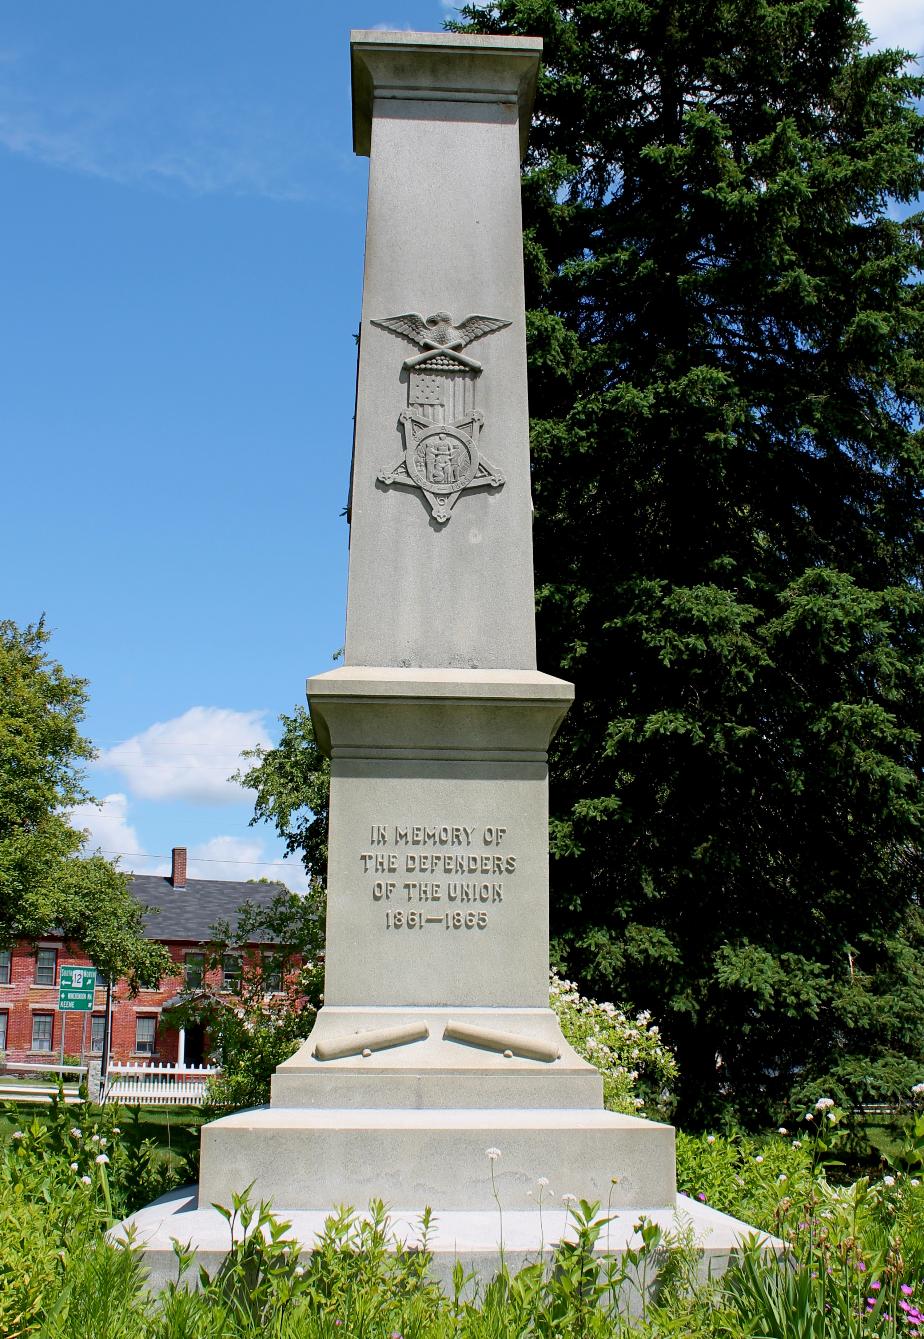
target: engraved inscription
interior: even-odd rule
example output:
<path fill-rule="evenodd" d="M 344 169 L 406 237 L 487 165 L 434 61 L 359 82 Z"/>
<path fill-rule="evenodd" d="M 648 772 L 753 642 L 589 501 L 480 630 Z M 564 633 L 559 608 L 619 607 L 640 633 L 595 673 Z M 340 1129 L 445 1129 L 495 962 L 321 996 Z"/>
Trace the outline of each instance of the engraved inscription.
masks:
<path fill-rule="evenodd" d="M 404 455 L 390 470 L 380 473 L 379 480 L 385 483 L 419 488 L 428 501 L 435 522 L 446 523 L 458 496 L 465 490 L 485 486 L 503 487 L 504 477 L 480 454 L 479 441 L 484 416 L 474 408 L 476 382 L 483 369 L 480 363 L 460 351 L 466 345 L 511 324 L 507 320 L 472 314 L 455 327 L 448 313 L 439 312 L 425 319 L 415 312 L 376 320 L 371 324 L 398 334 L 424 350 L 402 364 L 408 375 L 408 409 L 398 417 L 404 440 Z"/>
<path fill-rule="evenodd" d="M 484 930 L 490 925 L 491 909 L 505 903 L 520 862 L 518 855 L 508 849 L 508 827 L 501 825 L 453 824 L 374 824 L 370 825 L 369 849 L 358 853 L 361 874 L 368 879 L 372 902 L 383 907 L 386 930 L 421 930 L 438 927 L 447 931 Z"/>

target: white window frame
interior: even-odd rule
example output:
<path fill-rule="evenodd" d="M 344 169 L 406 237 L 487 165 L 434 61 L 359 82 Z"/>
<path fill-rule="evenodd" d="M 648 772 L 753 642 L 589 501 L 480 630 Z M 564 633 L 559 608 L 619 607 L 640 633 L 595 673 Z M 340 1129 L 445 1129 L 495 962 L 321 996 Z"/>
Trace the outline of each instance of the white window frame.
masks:
<path fill-rule="evenodd" d="M 12 983 L 12 949 L 4 949 L 0 951 L 0 985 L 8 985 Z"/>
<path fill-rule="evenodd" d="M 92 1055 L 101 1055 L 103 1048 L 103 1042 L 105 1034 L 105 1014 L 91 1014 L 89 1052 Z M 94 1046 L 94 1035 L 96 1022 L 100 1024 L 99 1044 L 98 1048 Z"/>
<path fill-rule="evenodd" d="M 32 1034 L 30 1040 L 30 1052 L 38 1054 L 51 1054 L 54 1049 L 54 1012 L 38 1011 L 32 1013 Z M 46 1019 L 50 1021 L 50 1026 L 48 1036 L 48 1046 L 36 1045 L 36 1022 L 40 1019 Z"/>
<path fill-rule="evenodd" d="M 33 984 L 51 989 L 58 983 L 58 947 L 44 946 L 39 946 L 36 951 L 34 980 Z M 42 969 L 41 959 L 43 955 L 53 955 L 52 977 L 51 981 L 39 980 L 39 974 Z"/>
<path fill-rule="evenodd" d="M 147 1014 L 137 1014 L 135 1018 L 135 1031 L 134 1054 L 143 1055 L 152 1055 L 156 1053 L 157 1037 L 157 1015 Z M 149 1046 L 143 1043 L 140 1037 L 141 1024 L 151 1024 L 152 1026 Z"/>

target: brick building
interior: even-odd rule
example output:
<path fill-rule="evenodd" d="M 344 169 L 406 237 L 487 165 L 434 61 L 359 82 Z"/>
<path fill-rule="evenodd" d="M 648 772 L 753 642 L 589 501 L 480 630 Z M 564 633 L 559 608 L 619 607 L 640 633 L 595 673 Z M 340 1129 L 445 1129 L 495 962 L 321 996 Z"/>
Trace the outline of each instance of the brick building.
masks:
<path fill-rule="evenodd" d="M 132 875 L 129 890 L 147 910 L 144 919 L 148 936 L 165 944 L 177 968 L 156 990 L 143 990 L 132 1000 L 125 982 L 115 983 L 113 994 L 110 1052 L 112 1060 L 200 1064 L 205 1059 L 205 1039 L 200 1029 L 176 1030 L 161 1022 L 161 1011 L 185 992 L 207 984 L 233 992 L 240 975 L 241 952 L 227 954 L 221 967 L 206 969 L 206 947 L 212 939 L 212 926 L 221 920 L 233 924 L 243 902 L 266 906 L 283 890 L 282 885 L 186 878 L 186 848 L 174 848 L 170 876 Z M 91 965 L 88 958 L 53 932 L 35 943 L 21 941 L 13 949 L 0 951 L 0 1049 L 10 1062 L 51 1062 L 62 1053 L 62 1032 L 65 1055 L 101 1055 L 105 1022 L 106 988 L 97 987 L 92 1014 L 59 1012 L 57 1008 L 59 972 L 62 965 Z M 252 943 L 243 951 L 258 953 L 269 944 Z"/>

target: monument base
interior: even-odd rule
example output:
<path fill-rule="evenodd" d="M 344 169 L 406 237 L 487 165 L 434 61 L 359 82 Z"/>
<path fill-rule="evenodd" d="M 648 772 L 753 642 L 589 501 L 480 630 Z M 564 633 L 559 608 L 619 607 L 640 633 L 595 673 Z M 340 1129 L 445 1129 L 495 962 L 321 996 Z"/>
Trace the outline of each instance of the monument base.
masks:
<path fill-rule="evenodd" d="M 275 1106 L 241 1111 L 202 1126 L 200 1202 L 230 1205 L 233 1193 L 250 1184 L 252 1199 L 270 1201 L 284 1208 L 325 1211 L 343 1202 L 361 1208 L 374 1196 L 401 1211 L 416 1211 L 428 1205 L 435 1211 L 493 1211 L 496 1194 L 506 1208 L 528 1211 L 540 1177 L 548 1177 L 557 1189 L 635 1213 L 646 1205 L 672 1206 L 675 1201 L 674 1130 L 669 1126 L 599 1109 L 391 1108 L 283 1108 Z M 500 1150 L 493 1165 L 487 1150 Z"/>
<path fill-rule="evenodd" d="M 467 1293 L 481 1292 L 503 1263 L 512 1274 L 536 1260 L 551 1264 L 557 1243 L 574 1235 L 568 1211 L 556 1206 L 499 1212 L 496 1206 L 492 1210 L 443 1212 L 435 1214 L 427 1242 L 432 1257 L 431 1274 L 451 1295 L 453 1267 L 458 1260 L 472 1280 Z M 229 1222 L 213 1207 L 200 1208 L 197 1186 L 176 1190 L 136 1212 L 113 1230 L 113 1238 L 120 1241 L 130 1231 L 148 1272 L 149 1287 L 155 1292 L 177 1276 L 177 1261 L 172 1245 L 174 1239 L 195 1251 L 194 1269 L 186 1276 L 194 1287 L 198 1265 L 211 1273 L 219 1267 L 230 1247 Z M 742 1222 L 680 1194 L 673 1206 L 614 1211 L 612 1221 L 601 1231 L 595 1254 L 618 1257 L 642 1244 L 636 1228 L 642 1217 L 699 1252 L 696 1275 L 701 1283 L 721 1275 L 744 1240 L 755 1235 L 755 1230 Z M 322 1234 L 328 1211 L 287 1210 L 280 1206 L 276 1216 L 290 1226 L 285 1238 L 308 1255 Z M 396 1211 L 389 1218 L 395 1244 L 413 1245 L 420 1240 L 420 1215 Z M 620 1299 L 624 1311 L 637 1311 L 640 1303 L 639 1287 L 629 1287 Z M 761 1238 L 764 1251 L 782 1251 L 782 1243 L 768 1236 Z M 647 1284 L 651 1288 L 657 1271 L 649 1266 Z"/>

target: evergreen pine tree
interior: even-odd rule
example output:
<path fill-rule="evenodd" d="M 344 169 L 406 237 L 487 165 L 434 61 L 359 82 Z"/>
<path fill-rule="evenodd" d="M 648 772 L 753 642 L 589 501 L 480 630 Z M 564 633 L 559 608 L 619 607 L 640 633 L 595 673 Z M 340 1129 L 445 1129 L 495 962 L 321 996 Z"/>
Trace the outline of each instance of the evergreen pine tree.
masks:
<path fill-rule="evenodd" d="M 921 507 L 924 381 L 924 217 L 907 211 L 924 186 L 924 81 L 909 74 L 906 53 L 871 50 L 853 0 L 503 0 L 464 7 L 461 29 L 543 36 L 546 46 L 524 183 L 540 667 L 574 679 L 578 697 L 552 753 L 553 931 L 561 961 L 595 992 L 653 1010 L 679 1054 L 682 1120 L 709 1121 L 724 1107 L 755 1123 L 820 1089 L 851 1103 L 897 1097 L 923 1075 L 924 1051 L 924 923 L 920 912 L 924 671 Z"/>

